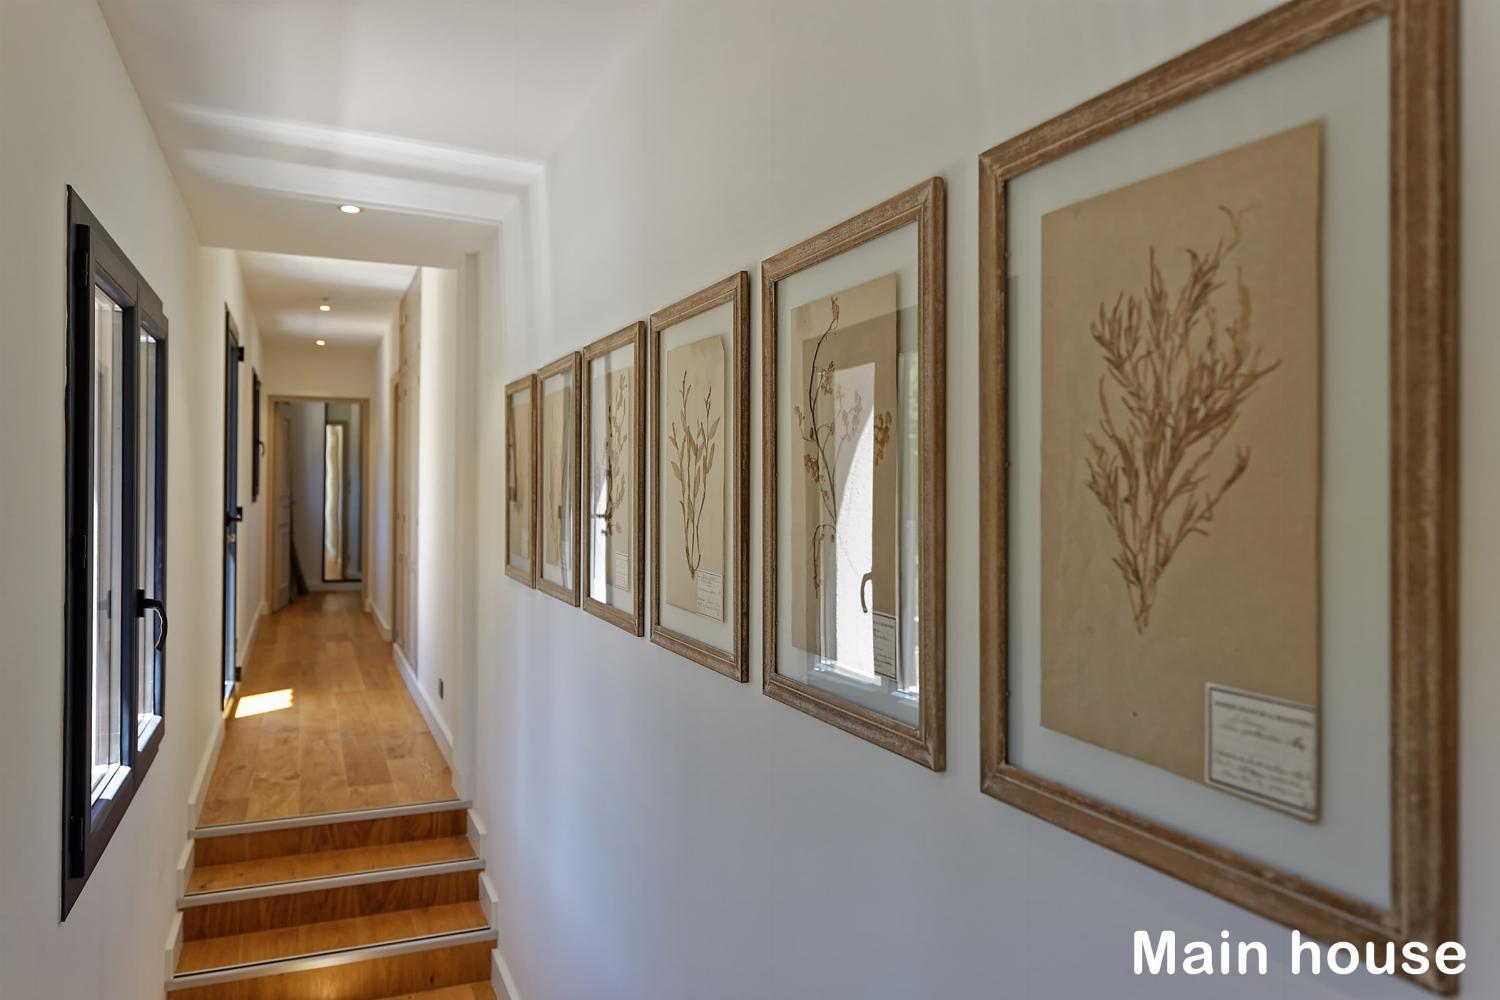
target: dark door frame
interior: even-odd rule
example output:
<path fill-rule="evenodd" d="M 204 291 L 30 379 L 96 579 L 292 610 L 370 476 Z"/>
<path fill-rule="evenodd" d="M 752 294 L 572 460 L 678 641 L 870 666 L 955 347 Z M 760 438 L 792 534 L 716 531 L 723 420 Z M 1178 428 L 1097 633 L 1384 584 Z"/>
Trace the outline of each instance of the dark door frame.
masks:
<path fill-rule="evenodd" d="M 222 592 L 222 661 L 221 668 L 222 696 L 221 705 L 227 704 L 239 679 L 239 671 L 236 664 L 237 588 L 237 537 L 239 526 L 243 519 L 243 510 L 238 501 L 238 481 L 239 365 L 244 361 L 244 352 L 232 314 L 225 304 L 225 338 L 226 348 L 225 375 L 223 512 L 224 516 Z"/>

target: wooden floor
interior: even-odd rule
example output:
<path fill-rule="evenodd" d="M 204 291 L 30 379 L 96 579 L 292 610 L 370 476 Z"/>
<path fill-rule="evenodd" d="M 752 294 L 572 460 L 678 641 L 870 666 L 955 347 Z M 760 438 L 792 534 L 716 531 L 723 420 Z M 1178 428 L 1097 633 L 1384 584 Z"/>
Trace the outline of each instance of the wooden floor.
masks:
<path fill-rule="evenodd" d="M 449 767 L 397 671 L 390 644 L 383 641 L 356 592 L 311 594 L 262 620 L 242 678 L 238 702 L 227 723 L 223 746 L 198 820 L 201 826 L 455 799 Z"/>

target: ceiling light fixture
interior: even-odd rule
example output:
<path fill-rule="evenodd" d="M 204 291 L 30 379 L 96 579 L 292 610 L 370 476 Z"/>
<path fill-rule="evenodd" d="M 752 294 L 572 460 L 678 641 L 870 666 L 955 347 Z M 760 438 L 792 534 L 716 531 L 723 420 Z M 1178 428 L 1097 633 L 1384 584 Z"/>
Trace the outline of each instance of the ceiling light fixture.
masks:
<path fill-rule="evenodd" d="M 361 213 L 362 209 L 360 206 L 352 204 L 341 204 L 339 209 L 342 213 L 350 215 L 356 215 Z"/>
<path fill-rule="evenodd" d="M 325 297 L 319 307 L 319 310 L 326 313 L 331 311 L 331 306 Z"/>
<path fill-rule="evenodd" d="M 322 347 L 326 346 L 326 340 L 322 339 L 315 340 L 315 346 Z"/>

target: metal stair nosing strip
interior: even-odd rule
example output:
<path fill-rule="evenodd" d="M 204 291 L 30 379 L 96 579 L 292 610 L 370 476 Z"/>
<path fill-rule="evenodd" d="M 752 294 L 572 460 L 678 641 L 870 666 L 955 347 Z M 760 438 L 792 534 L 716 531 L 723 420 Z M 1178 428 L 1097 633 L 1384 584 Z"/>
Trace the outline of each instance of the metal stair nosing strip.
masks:
<path fill-rule="evenodd" d="M 491 927 L 477 928 L 355 946 L 348 948 L 176 974 L 166 981 L 165 990 L 170 992 L 347 965 L 373 960 L 473 944 L 494 943 L 498 933 Z"/>
<path fill-rule="evenodd" d="M 482 858 L 476 857 L 321 876 L 189 893 L 178 896 L 177 906 L 179 910 L 210 905 L 324 890 L 339 889 L 408 879 L 484 870 L 486 865 Z"/>

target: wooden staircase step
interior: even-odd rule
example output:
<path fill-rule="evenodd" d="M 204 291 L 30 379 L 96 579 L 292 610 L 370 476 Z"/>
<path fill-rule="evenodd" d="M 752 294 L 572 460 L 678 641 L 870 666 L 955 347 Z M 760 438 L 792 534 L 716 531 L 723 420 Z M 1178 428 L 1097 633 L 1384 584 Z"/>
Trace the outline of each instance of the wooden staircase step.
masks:
<path fill-rule="evenodd" d="M 463 871 L 403 877 L 387 881 L 330 888 L 314 888 L 304 892 L 219 900 L 217 894 L 189 898 L 193 904 L 182 909 L 182 939 L 187 942 L 373 915 L 377 914 L 474 901 L 479 897 L 479 870 L 475 868 Z M 413 870 L 401 869 L 403 875 Z"/>
<path fill-rule="evenodd" d="M 282 884 L 359 873 L 382 871 L 476 858 L 473 847 L 467 836 L 459 835 L 270 857 L 210 864 L 196 864 L 189 876 L 186 890 L 188 896 L 234 889 Z"/>
<path fill-rule="evenodd" d="M 368 954 L 352 951 L 270 965 L 253 971 L 233 970 L 175 977 L 167 985 L 170 1000 L 378 1000 L 459 986 L 471 986 L 488 981 L 495 932 L 470 932 L 449 941 L 440 937 L 379 947 Z"/>
<path fill-rule="evenodd" d="M 496 995 L 488 982 L 467 984 L 420 992 L 403 994 L 397 997 L 386 998 L 388 1000 L 496 1000 Z"/>
<path fill-rule="evenodd" d="M 295 821 L 297 825 L 287 826 L 285 821 L 237 825 L 220 829 L 202 826 L 193 832 L 195 866 L 214 866 L 239 862 L 460 836 L 468 832 L 467 802 L 429 804 L 420 811 L 375 818 L 361 818 L 361 814 L 331 814 Z"/>
<path fill-rule="evenodd" d="M 452 933 L 488 928 L 487 920 L 477 899 L 466 902 L 376 913 L 350 918 L 324 921 L 223 936 L 184 941 L 176 970 L 178 975 L 259 964 Z"/>

